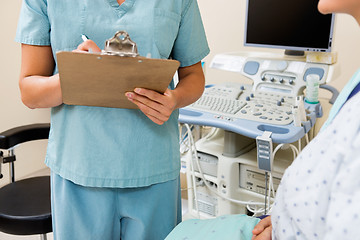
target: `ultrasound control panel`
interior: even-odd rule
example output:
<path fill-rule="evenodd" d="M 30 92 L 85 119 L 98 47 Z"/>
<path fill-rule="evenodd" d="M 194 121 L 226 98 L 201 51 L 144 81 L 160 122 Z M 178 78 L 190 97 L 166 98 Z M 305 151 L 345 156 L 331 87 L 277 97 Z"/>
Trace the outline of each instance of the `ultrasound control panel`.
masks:
<path fill-rule="evenodd" d="M 250 52 L 246 53 L 240 53 L 220 54 L 216 55 L 210 64 L 210 68 L 240 73 L 254 82 L 250 85 L 237 82 L 224 82 L 219 84 L 207 86 L 201 98 L 190 106 L 180 109 L 179 122 L 216 127 L 237 133 L 250 138 L 255 138 L 262 135 L 265 130 L 272 133 L 271 138 L 274 143 L 292 143 L 303 137 L 314 125 L 321 108 L 320 104 L 309 106 L 302 102 L 308 74 L 314 74 L 319 76 L 320 84 L 330 82 L 333 71 L 331 64 L 310 62 L 304 61 L 303 57 L 298 58 L 281 56 L 270 54 L 262 54 Z"/>
<path fill-rule="evenodd" d="M 224 83 L 220 84 L 206 86 L 205 90 L 201 98 L 194 103 L 184 108 L 180 109 L 179 122 L 184 123 L 217 127 L 226 130 L 237 133 L 250 138 L 255 138 L 262 135 L 263 131 L 268 131 L 272 132 L 272 141 L 275 143 L 291 143 L 299 139 L 312 128 L 316 121 L 316 113 L 311 111 L 306 113 L 308 120 L 300 125 L 294 124 L 295 114 L 293 112 L 293 106 L 295 106 L 297 100 L 294 96 L 277 92 L 257 91 L 253 91 L 253 86 L 239 83 Z"/>
<path fill-rule="evenodd" d="M 330 81 L 332 76 L 332 67 L 328 64 L 307 62 L 302 59 L 283 57 L 276 55 L 270 57 L 266 55 L 261 57 L 249 55 L 249 53 L 244 53 L 242 54 L 219 54 L 215 56 L 210 65 L 211 68 L 229 71 L 233 72 L 237 72 L 253 81 L 253 90 L 258 91 L 278 92 L 284 94 L 295 96 L 302 95 L 306 85 L 306 79 L 309 74 L 315 74 L 319 76 L 320 84 L 324 84 Z"/>
<path fill-rule="evenodd" d="M 190 110 L 200 110 L 215 114 L 213 118 L 218 118 L 229 121 L 236 119 L 244 119 L 277 125 L 285 125 L 289 124 L 293 121 L 292 114 L 292 106 L 294 106 L 295 100 L 293 96 L 285 95 L 280 93 L 276 93 L 257 91 L 253 91 L 251 85 L 247 85 L 234 83 L 227 83 L 227 84 L 207 86 L 201 98 L 193 104 L 186 108 Z"/>

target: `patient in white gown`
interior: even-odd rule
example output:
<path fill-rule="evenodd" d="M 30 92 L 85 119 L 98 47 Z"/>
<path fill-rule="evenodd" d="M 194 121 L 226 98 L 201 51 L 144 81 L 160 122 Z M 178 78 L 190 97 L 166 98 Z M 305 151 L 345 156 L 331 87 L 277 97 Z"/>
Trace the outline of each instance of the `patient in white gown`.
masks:
<path fill-rule="evenodd" d="M 231 239 L 276 240 L 301 239 L 314 240 L 318 239 L 331 240 L 350 240 L 359 239 L 360 211 L 360 96 L 358 92 L 360 88 L 360 71 L 358 71 L 343 89 L 333 107 L 328 120 L 320 132 L 300 154 L 294 162 L 285 172 L 278 190 L 271 216 L 262 220 L 256 225 L 259 220 L 243 215 L 225 216 L 227 223 L 222 225 L 219 218 L 211 220 L 193 220 L 183 222 L 170 233 L 167 240 L 184 239 Z M 318 9 L 323 13 L 349 13 L 360 25 L 360 0 L 319 0 Z M 218 235 L 211 235 L 210 229 L 215 227 Z M 196 228 L 197 223 L 202 227 Z M 255 228 L 251 230 L 255 224 Z"/>

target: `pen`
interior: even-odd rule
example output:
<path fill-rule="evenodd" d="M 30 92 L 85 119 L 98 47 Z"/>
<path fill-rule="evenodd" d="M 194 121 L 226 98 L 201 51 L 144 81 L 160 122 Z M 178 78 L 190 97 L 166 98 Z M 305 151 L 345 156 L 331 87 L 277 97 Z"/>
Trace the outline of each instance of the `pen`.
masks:
<path fill-rule="evenodd" d="M 81 37 L 83 41 L 84 42 L 90 39 L 84 34 L 82 34 Z M 92 49 L 90 47 L 88 50 L 89 53 L 92 53 Z"/>
<path fill-rule="evenodd" d="M 82 34 L 81 37 L 84 42 L 90 39 L 84 34 Z"/>

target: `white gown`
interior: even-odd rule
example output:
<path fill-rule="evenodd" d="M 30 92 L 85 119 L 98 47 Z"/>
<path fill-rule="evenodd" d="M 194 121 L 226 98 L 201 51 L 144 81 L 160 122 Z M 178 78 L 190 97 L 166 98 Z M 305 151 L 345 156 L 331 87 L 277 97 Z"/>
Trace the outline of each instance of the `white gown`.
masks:
<path fill-rule="evenodd" d="M 273 239 L 287 240 L 292 239 L 304 239 L 313 240 L 320 239 L 333 240 L 360 239 L 360 112 L 360 94 L 356 94 L 344 105 L 331 123 L 313 139 L 294 162 L 285 172 L 277 193 L 275 204 L 272 211 Z"/>

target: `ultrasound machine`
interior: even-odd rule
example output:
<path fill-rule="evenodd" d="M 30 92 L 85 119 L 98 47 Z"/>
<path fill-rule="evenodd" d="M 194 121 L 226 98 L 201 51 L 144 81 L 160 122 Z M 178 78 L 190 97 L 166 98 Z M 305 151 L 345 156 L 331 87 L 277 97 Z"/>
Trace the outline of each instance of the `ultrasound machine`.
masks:
<path fill-rule="evenodd" d="M 257 52 L 228 53 L 215 55 L 210 64 L 210 68 L 236 72 L 252 80 L 252 85 L 235 82 L 223 82 L 219 84 L 207 85 L 201 98 L 190 106 L 180 109 L 179 122 L 191 132 L 190 126 L 203 126 L 214 127 L 210 133 L 196 141 L 188 136 L 189 150 L 185 156 L 188 191 L 188 207 L 190 215 L 200 218 L 211 218 L 226 214 L 245 213 L 251 215 L 262 215 L 271 211 L 271 205 L 283 173 L 301 149 L 301 144 L 309 140 L 309 136 L 318 118 L 322 116 L 322 108 L 319 102 L 310 98 L 310 79 L 315 79 L 315 91 L 317 86 L 330 90 L 335 98 L 338 91 L 325 84 L 331 80 L 336 56 L 331 50 L 334 21 L 334 14 L 323 15 L 317 11 L 318 1 L 310 0 L 247 0 L 244 46 L 284 49 L 284 54 Z"/>

